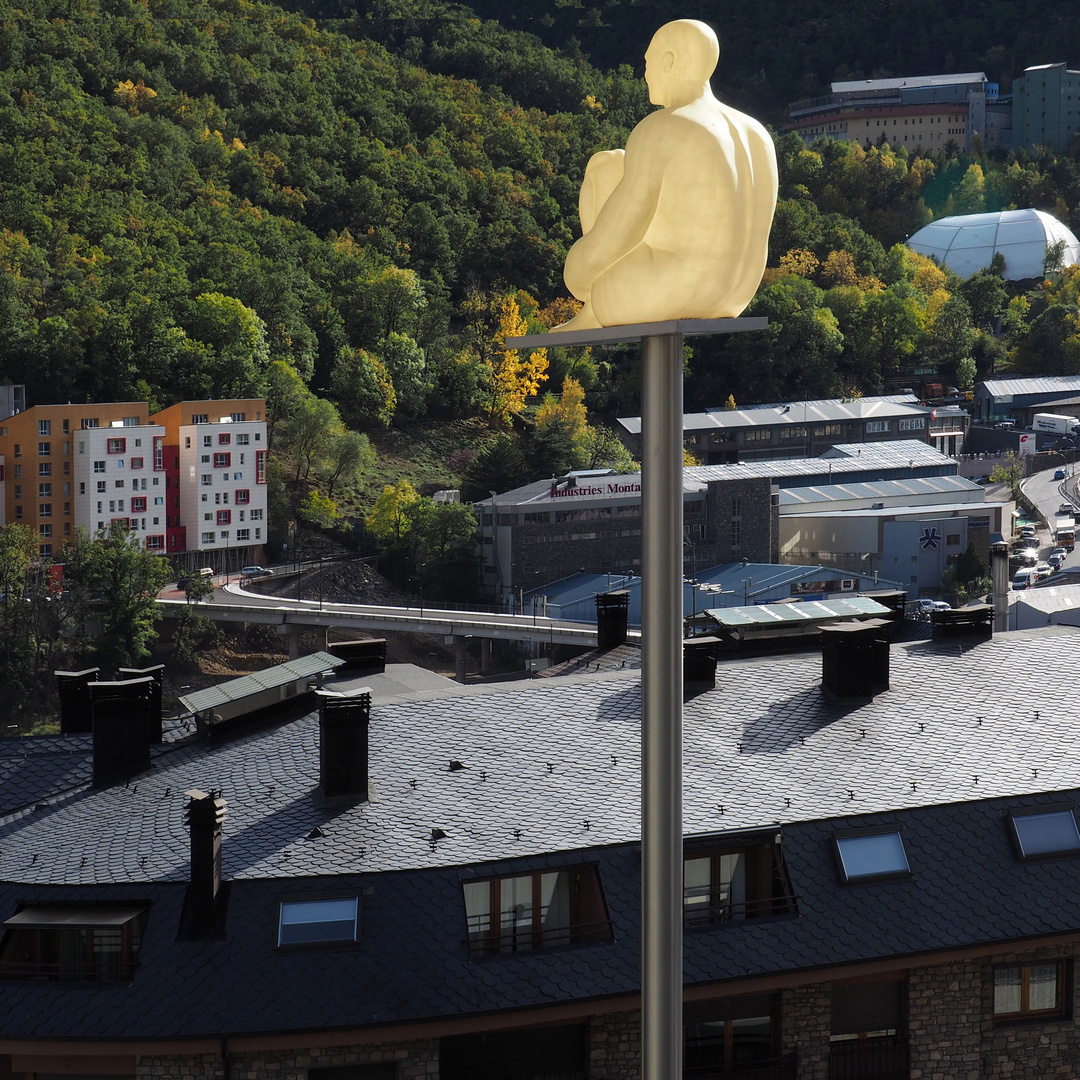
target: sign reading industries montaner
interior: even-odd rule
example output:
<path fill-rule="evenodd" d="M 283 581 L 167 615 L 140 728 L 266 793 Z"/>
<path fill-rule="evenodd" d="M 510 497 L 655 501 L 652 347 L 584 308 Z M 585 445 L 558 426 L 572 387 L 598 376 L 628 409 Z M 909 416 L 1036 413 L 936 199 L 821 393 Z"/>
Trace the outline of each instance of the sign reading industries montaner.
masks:
<path fill-rule="evenodd" d="M 637 495 L 641 493 L 641 482 L 622 482 L 612 481 L 603 484 L 597 483 L 572 486 L 559 483 L 551 485 L 550 498 L 579 497 L 603 497 Z"/>

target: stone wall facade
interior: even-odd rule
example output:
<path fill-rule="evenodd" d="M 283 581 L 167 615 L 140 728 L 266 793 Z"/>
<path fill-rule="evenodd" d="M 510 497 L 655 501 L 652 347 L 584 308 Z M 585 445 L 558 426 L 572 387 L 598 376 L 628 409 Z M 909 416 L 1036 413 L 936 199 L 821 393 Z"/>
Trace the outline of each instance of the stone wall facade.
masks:
<path fill-rule="evenodd" d="M 908 1040 L 911 1080 L 1040 1080 L 1080 1076 L 1080 1032 L 1074 1018 L 1080 1015 L 1074 966 L 1075 946 L 1046 947 L 920 966 L 880 977 L 880 982 L 901 981 L 903 1010 L 899 1041 Z M 384 1044 L 230 1055 L 227 1070 L 216 1055 L 139 1058 L 135 1076 L 141 1080 L 309 1080 L 309 1069 L 394 1062 L 397 1080 L 440 1080 L 438 1038 Z M 793 1080 L 828 1080 L 830 1072 L 833 984 L 823 981 L 778 991 L 774 1029 L 776 1053 L 797 1055 Z M 1064 1016 L 994 1020 L 995 969 L 1000 965 L 1062 963 Z M 596 1015 L 589 1022 L 586 1074 L 589 1080 L 640 1080 L 640 1011 Z"/>

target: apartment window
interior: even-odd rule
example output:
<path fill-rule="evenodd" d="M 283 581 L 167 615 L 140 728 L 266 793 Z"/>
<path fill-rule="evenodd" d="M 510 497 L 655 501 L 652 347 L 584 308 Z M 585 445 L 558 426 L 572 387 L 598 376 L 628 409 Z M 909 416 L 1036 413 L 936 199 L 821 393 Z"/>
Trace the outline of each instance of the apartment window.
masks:
<path fill-rule="evenodd" d="M 1034 810 L 1015 810 L 1010 813 L 1009 818 L 1017 851 L 1022 859 L 1041 858 L 1080 853 L 1080 836 L 1074 811 L 1071 807 L 1044 807 Z"/>
<path fill-rule="evenodd" d="M 204 522 L 213 522 L 213 514 L 210 512 L 204 512 L 203 517 Z"/>
<path fill-rule="evenodd" d="M 162 506 L 164 501 L 162 496 L 156 496 L 153 500 L 153 505 L 158 506 Z"/>
<path fill-rule="evenodd" d="M 236 436 L 236 444 L 244 446 L 249 445 L 250 441 L 250 436 L 246 433 L 238 433 Z"/>
<path fill-rule="evenodd" d="M 18 458 L 22 456 L 21 449 L 21 444 L 14 444 L 13 449 L 13 457 Z"/>
<path fill-rule="evenodd" d="M 243 478 L 243 473 L 239 471 L 233 473 L 233 481 L 241 481 Z M 241 462 L 242 464 L 243 455 L 241 455 Z"/>
<path fill-rule="evenodd" d="M 225 509 L 221 509 L 216 512 L 216 525 L 226 525 L 231 523 L 231 510 Z"/>
<path fill-rule="evenodd" d="M 264 484 L 267 482 L 266 477 L 266 457 L 267 451 L 260 450 L 256 452 L 256 484 Z"/>
<path fill-rule="evenodd" d="M 996 1022 L 1063 1017 L 1067 1015 L 1066 981 L 1069 973 L 1066 960 L 1035 963 L 1002 965 L 994 968 L 994 1018 Z"/>
<path fill-rule="evenodd" d="M 114 488 L 119 489 L 123 489 L 125 486 L 125 481 L 122 479 L 116 479 L 114 482 Z"/>
<path fill-rule="evenodd" d="M 142 469 L 144 466 L 144 459 L 141 457 L 132 457 L 130 460 L 130 468 L 134 470 L 137 469 Z"/>
<path fill-rule="evenodd" d="M 39 477 L 44 477 L 51 476 L 51 463 L 47 462 L 39 463 L 38 471 Z"/>
<path fill-rule="evenodd" d="M 142 513 L 146 511 L 147 507 L 147 499 L 143 497 L 131 499 L 131 509 L 132 513 Z"/>
<path fill-rule="evenodd" d="M 866 431 L 868 434 L 873 433 L 887 433 L 890 429 L 890 422 L 886 420 L 878 421 L 867 421 L 866 426 Z"/>
<path fill-rule="evenodd" d="M 224 540 L 228 541 L 230 534 L 229 530 L 219 530 L 219 537 Z"/>
<path fill-rule="evenodd" d="M 39 517 L 43 518 L 47 518 L 51 517 L 51 503 L 41 503 L 39 506 Z"/>
<path fill-rule="evenodd" d="M 552 870 L 469 883 L 463 885 L 470 948 L 473 957 L 503 954 L 610 939 L 611 929 L 595 867 L 583 866 L 572 869 Z"/>
<path fill-rule="evenodd" d="M 230 421 L 239 423 L 240 422 L 244 422 L 246 418 L 246 413 L 240 412 L 230 414 Z"/>
<path fill-rule="evenodd" d="M 235 492 L 234 499 L 236 504 L 247 504 L 250 500 L 250 494 L 249 489 L 237 489 Z"/>
<path fill-rule="evenodd" d="M 122 419 L 123 426 L 140 426 L 140 418 L 136 416 L 129 416 Z"/>
<path fill-rule="evenodd" d="M 109 438 L 107 441 L 107 454 L 118 454 L 126 452 L 126 438 Z"/>
<path fill-rule="evenodd" d="M 21 520 L 23 517 L 23 508 L 21 504 L 15 506 L 15 514 L 16 520 Z"/>
<path fill-rule="evenodd" d="M 165 547 L 163 535 L 147 535 L 145 542 L 145 546 L 147 550 L 161 550 Z M 157 519 L 153 522 L 157 525 Z"/>
<path fill-rule="evenodd" d="M 99 493 L 104 493 L 107 488 L 107 481 L 98 481 L 96 485 L 96 491 Z"/>
<path fill-rule="evenodd" d="M 201 482 L 202 486 L 211 486 L 213 482 L 213 474 L 201 474 Z"/>
<path fill-rule="evenodd" d="M 860 982 L 849 985 L 833 986 L 831 993 L 830 1075 L 835 1077 L 892 1076 L 907 1076 L 909 1072 L 908 1040 L 904 1028 L 906 985 L 901 979 L 881 982 Z"/>
<path fill-rule="evenodd" d="M 213 464 L 214 468 L 229 468 L 231 465 L 231 453 L 227 452 L 221 452 L 213 454 L 214 460 Z"/>
<path fill-rule="evenodd" d="M 776 1001 L 773 994 L 760 994 L 709 1001 L 686 1002 L 683 1011 L 685 1050 L 685 1064 L 688 1075 L 728 1076 L 731 1071 L 747 1070 L 757 1076 L 754 1063 L 782 1065 L 776 1061 L 776 1038 L 778 1031 Z"/>
<path fill-rule="evenodd" d="M 278 945 L 308 945 L 318 943 L 350 943 L 358 940 L 358 898 L 354 896 L 341 898 L 280 902 Z"/>
<path fill-rule="evenodd" d="M 834 843 L 841 874 L 845 882 L 856 883 L 885 880 L 910 876 L 910 870 L 901 834 L 898 829 L 882 829 L 848 834 L 834 837 Z"/>
<path fill-rule="evenodd" d="M 207 448 L 211 448 L 213 444 L 212 435 L 204 435 L 203 438 L 203 446 Z"/>
<path fill-rule="evenodd" d="M 236 533 L 236 540 L 239 542 L 250 541 L 250 529 L 238 529 Z"/>
<path fill-rule="evenodd" d="M 263 520 L 263 509 L 251 509 L 249 513 L 249 519 L 253 521 L 259 520 L 259 521 Z"/>
<path fill-rule="evenodd" d="M 51 421 L 46 419 L 47 420 L 39 420 L 39 437 L 48 437 L 51 433 L 50 429 L 51 427 Z"/>
<path fill-rule="evenodd" d="M 209 454 L 204 454 L 200 456 L 200 464 L 207 465 L 205 464 L 210 464 L 211 458 Z"/>
<path fill-rule="evenodd" d="M 38 489 L 38 498 L 51 498 L 51 483 L 40 483 Z"/>
<path fill-rule="evenodd" d="M 711 926 L 726 922 L 769 915 L 795 913 L 795 902 L 782 861 L 780 844 L 770 841 L 736 847 L 701 848 L 686 851 L 684 859 L 684 922 L 689 927 Z"/>
<path fill-rule="evenodd" d="M 52 555 L 52 545 L 47 543 L 39 544 L 39 557 L 48 557 Z"/>
<path fill-rule="evenodd" d="M 193 414 L 191 423 L 195 425 L 208 423 L 208 414 Z"/>
<path fill-rule="evenodd" d="M 102 473 L 106 472 L 106 460 L 95 460 L 93 464 L 93 469 L 94 473 Z"/>
<path fill-rule="evenodd" d="M 201 533 L 201 543 L 207 545 L 215 543 L 215 535 L 213 531 Z"/>
<path fill-rule="evenodd" d="M 81 425 L 82 429 L 95 429 L 99 427 L 99 422 L 98 418 L 83 418 L 81 421 Z"/>
<path fill-rule="evenodd" d="M 103 904 L 60 904 L 28 905 L 3 924 L 6 932 L 0 950 L 0 978 L 47 980 L 67 980 L 128 981 L 133 975 L 146 918 L 145 905 Z"/>
<path fill-rule="evenodd" d="M 164 469 L 163 451 L 163 443 L 164 439 L 160 436 L 156 436 L 153 440 L 154 470 L 161 471 Z"/>
<path fill-rule="evenodd" d="M 43 538 L 51 538 L 52 534 L 52 524 L 43 524 L 39 526 L 39 536 Z"/>
<path fill-rule="evenodd" d="M 218 437 L 218 441 L 219 445 L 229 445 L 231 442 L 231 433 L 220 433 Z"/>
<path fill-rule="evenodd" d="M 525 1078 L 532 1080 L 581 1080 L 588 1074 L 589 1038 L 587 1024 L 576 1024 L 571 1026 L 540 1027 L 525 1029 L 443 1037 L 439 1041 L 439 1073 L 441 1080 L 501 1080 L 506 1077 Z M 388 1075 L 365 1073 L 337 1076 L 333 1072 L 317 1075 L 314 1069 L 309 1074 L 309 1080 L 393 1080 Z"/>
<path fill-rule="evenodd" d="M 51 442 L 39 442 L 38 449 L 39 456 L 51 456 Z"/>

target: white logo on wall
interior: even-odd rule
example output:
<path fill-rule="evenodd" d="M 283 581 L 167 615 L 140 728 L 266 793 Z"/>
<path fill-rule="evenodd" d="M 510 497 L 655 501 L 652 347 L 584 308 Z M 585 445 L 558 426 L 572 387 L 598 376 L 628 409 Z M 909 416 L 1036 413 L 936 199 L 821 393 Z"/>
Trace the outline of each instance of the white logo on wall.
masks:
<path fill-rule="evenodd" d="M 920 545 L 923 550 L 937 549 L 941 539 L 940 535 L 935 527 L 924 528 L 919 541 Z"/>

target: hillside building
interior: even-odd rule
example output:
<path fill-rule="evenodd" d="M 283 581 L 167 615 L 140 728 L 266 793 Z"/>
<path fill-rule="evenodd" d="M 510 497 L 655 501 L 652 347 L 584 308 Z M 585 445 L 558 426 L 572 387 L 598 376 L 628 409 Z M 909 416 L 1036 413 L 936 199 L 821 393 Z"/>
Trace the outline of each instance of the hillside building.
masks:
<path fill-rule="evenodd" d="M 785 131 L 796 131 L 808 145 L 822 136 L 871 146 L 886 140 L 890 145 L 937 152 L 950 141 L 970 152 L 977 137 L 987 149 L 1010 146 L 1012 142 L 1010 102 L 1000 97 L 997 84 L 988 81 L 983 71 L 955 74 L 832 82 L 830 95 L 791 103 Z"/>
<path fill-rule="evenodd" d="M 223 552 L 238 565 L 257 561 L 265 539 L 266 489 L 265 465 L 266 443 L 265 402 L 261 399 L 182 402 L 151 417 L 147 402 L 96 403 L 85 405 L 35 405 L 0 420 L 4 521 L 24 523 L 37 531 L 41 556 L 54 557 L 79 528 L 92 536 L 119 521 L 137 537 L 144 549 L 172 556 L 192 552 Z"/>
<path fill-rule="evenodd" d="M 1029 66 L 1014 82 L 1014 142 L 1017 147 L 1029 150 L 1038 146 L 1052 146 L 1061 151 L 1068 150 L 1080 129 L 1080 70 L 1068 70 L 1066 62 Z"/>
<path fill-rule="evenodd" d="M 28 738 L 0 751 L 0 1076 L 46 1080 L 59 1076 L 207 1080 L 633 1080 L 640 1075 L 640 678 L 627 670 L 542 679 L 524 686 L 430 687 L 408 699 L 402 670 L 329 685 L 321 711 L 205 741 L 167 724 L 163 742 L 133 761 L 114 754 L 146 739 L 145 718 L 110 714 L 111 733 Z M 876 647 L 871 693 L 833 702 L 820 689 L 838 671 L 861 675 L 869 662 L 807 653 L 721 663 L 715 688 L 697 684 L 684 705 L 684 1076 L 750 1075 L 777 1080 L 877 1077 L 1070 1075 L 1079 1059 L 1080 806 L 1080 692 L 1067 677 L 1033 702 L 1032 672 L 1080 664 L 1080 638 L 1069 628 Z M 114 772 L 97 776 L 97 754 L 108 758 Z"/>
<path fill-rule="evenodd" d="M 920 440 L 949 456 L 959 453 L 970 421 L 965 411 L 951 406 L 928 407 L 920 405 L 913 393 L 845 400 L 834 399 L 764 404 L 730 410 L 720 407 L 683 415 L 684 447 L 707 465 L 820 456 L 835 445 Z M 641 457 L 641 416 L 617 419 L 620 437 L 632 454 Z"/>

